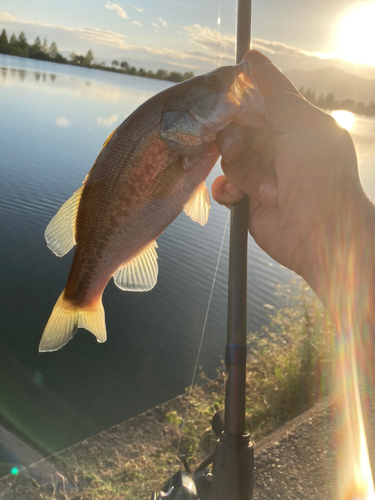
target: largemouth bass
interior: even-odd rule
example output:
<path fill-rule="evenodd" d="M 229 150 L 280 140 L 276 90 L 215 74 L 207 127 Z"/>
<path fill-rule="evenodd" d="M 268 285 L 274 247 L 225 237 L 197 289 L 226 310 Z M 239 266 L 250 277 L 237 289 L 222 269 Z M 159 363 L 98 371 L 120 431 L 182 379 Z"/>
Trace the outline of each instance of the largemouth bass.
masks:
<path fill-rule="evenodd" d="M 48 247 L 58 256 L 63 256 L 76 244 L 75 253 L 66 287 L 57 302 L 45 328 L 39 347 L 39 351 L 54 351 L 65 345 L 74 335 L 78 328 L 85 328 L 94 334 L 99 342 L 104 342 L 107 338 L 102 297 L 103 291 L 112 276 L 119 289 L 131 291 L 148 291 L 156 285 L 158 271 L 156 239 L 183 210 L 194 220 L 203 225 L 207 222 L 211 199 L 204 181 L 220 156 L 215 144 L 216 133 L 232 122 L 245 126 L 258 128 L 267 126 L 267 119 L 262 97 L 258 90 L 248 60 L 238 65 L 219 68 L 207 74 L 193 78 L 153 96 L 135 111 L 107 138 L 99 155 L 83 184 L 61 208 L 48 225 L 45 234 Z"/>

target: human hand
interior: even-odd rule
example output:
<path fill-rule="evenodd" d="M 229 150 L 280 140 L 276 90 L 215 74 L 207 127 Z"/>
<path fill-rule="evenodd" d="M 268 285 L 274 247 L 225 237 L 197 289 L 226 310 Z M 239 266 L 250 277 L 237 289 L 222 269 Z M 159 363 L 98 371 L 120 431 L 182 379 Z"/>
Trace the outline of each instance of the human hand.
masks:
<path fill-rule="evenodd" d="M 227 205 L 238 202 L 246 192 L 249 197 L 249 231 L 259 246 L 278 262 L 295 271 L 311 283 L 322 253 L 329 252 L 329 247 L 336 244 L 337 228 L 345 225 L 368 201 L 362 190 L 359 179 L 355 149 L 349 133 L 340 127 L 332 117 L 307 102 L 285 76 L 264 56 L 256 51 L 250 51 L 243 57 L 251 62 L 252 70 L 260 91 L 265 98 L 265 104 L 275 130 L 271 131 L 249 130 L 232 123 L 217 135 L 217 146 L 223 158 L 222 167 L 225 175 L 216 179 L 212 187 L 213 198 L 219 203 Z"/>

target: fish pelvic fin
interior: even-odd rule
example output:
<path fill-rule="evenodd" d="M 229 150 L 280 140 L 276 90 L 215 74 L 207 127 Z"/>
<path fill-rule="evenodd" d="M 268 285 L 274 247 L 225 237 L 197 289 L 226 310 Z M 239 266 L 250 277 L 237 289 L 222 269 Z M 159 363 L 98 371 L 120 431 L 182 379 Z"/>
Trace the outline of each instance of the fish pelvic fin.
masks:
<path fill-rule="evenodd" d="M 74 305 L 64 299 L 64 291 L 57 301 L 43 333 L 39 346 L 39 352 L 46 352 L 55 351 L 63 347 L 71 339 L 79 328 L 85 328 L 96 336 L 98 342 L 105 342 L 107 337 L 105 321 L 105 314 L 101 299 L 94 308 L 93 306 L 82 308 Z"/>

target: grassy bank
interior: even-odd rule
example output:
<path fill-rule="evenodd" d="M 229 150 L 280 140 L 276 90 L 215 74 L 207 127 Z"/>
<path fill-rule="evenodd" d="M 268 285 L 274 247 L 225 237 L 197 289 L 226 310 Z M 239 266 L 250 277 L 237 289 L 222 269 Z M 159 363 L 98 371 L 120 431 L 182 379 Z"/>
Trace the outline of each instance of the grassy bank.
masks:
<path fill-rule="evenodd" d="M 93 500 L 141 500 L 149 498 L 153 489 L 158 488 L 177 469 L 176 450 L 186 455 L 192 469 L 215 448 L 215 438 L 209 425 L 214 412 L 224 406 L 224 393 L 223 380 L 210 381 L 201 373 L 206 384 L 194 387 L 187 409 L 188 390 L 184 395 L 97 435 L 62 452 L 49 460 L 32 467 L 24 474 L 7 478 L 1 485 L 0 500 L 36 499 Z M 249 352 L 247 374 L 247 428 L 255 441 L 308 408 L 321 396 L 326 395 L 330 376 L 330 363 L 333 338 L 332 328 L 323 307 L 303 283 L 296 282 L 289 288 L 278 287 L 277 292 L 283 305 L 279 310 L 270 309 L 270 324 L 261 331 L 249 334 Z"/>

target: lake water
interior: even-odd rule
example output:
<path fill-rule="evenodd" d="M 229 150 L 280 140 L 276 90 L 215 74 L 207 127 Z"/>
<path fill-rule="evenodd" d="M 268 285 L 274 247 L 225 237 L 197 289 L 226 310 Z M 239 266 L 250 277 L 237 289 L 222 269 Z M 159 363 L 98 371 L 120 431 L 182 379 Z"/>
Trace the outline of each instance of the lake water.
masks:
<path fill-rule="evenodd" d="M 106 311 L 108 342 L 99 345 L 91 334 L 81 330 L 65 348 L 55 353 L 39 354 L 37 350 L 40 337 L 55 302 L 65 285 L 73 252 L 59 260 L 47 248 L 44 238 L 45 227 L 61 205 L 81 184 L 109 133 L 146 99 L 171 85 L 165 82 L 0 55 L 0 318 L 0 475 L 8 473 L 12 465 L 26 464 L 33 459 L 17 451 L 7 429 L 34 445 L 44 454 L 49 454 L 173 397 L 181 393 L 190 384 L 228 210 L 213 203 L 208 224 L 202 228 L 183 214 L 158 238 L 159 276 L 157 285 L 151 292 L 140 294 L 122 292 L 110 281 L 102 300 Z M 249 239 L 248 302 L 249 330 L 259 329 L 267 320 L 266 303 L 276 305 L 273 283 L 290 281 L 291 273 L 274 262 Z M 199 364 L 209 377 L 214 377 L 224 353 L 226 334 L 228 231 L 225 240 Z M 352 130 L 360 160 L 361 176 L 369 196 L 375 197 L 375 121 L 356 116 Z M 209 187 L 221 169 L 217 164 L 207 182 Z"/>

